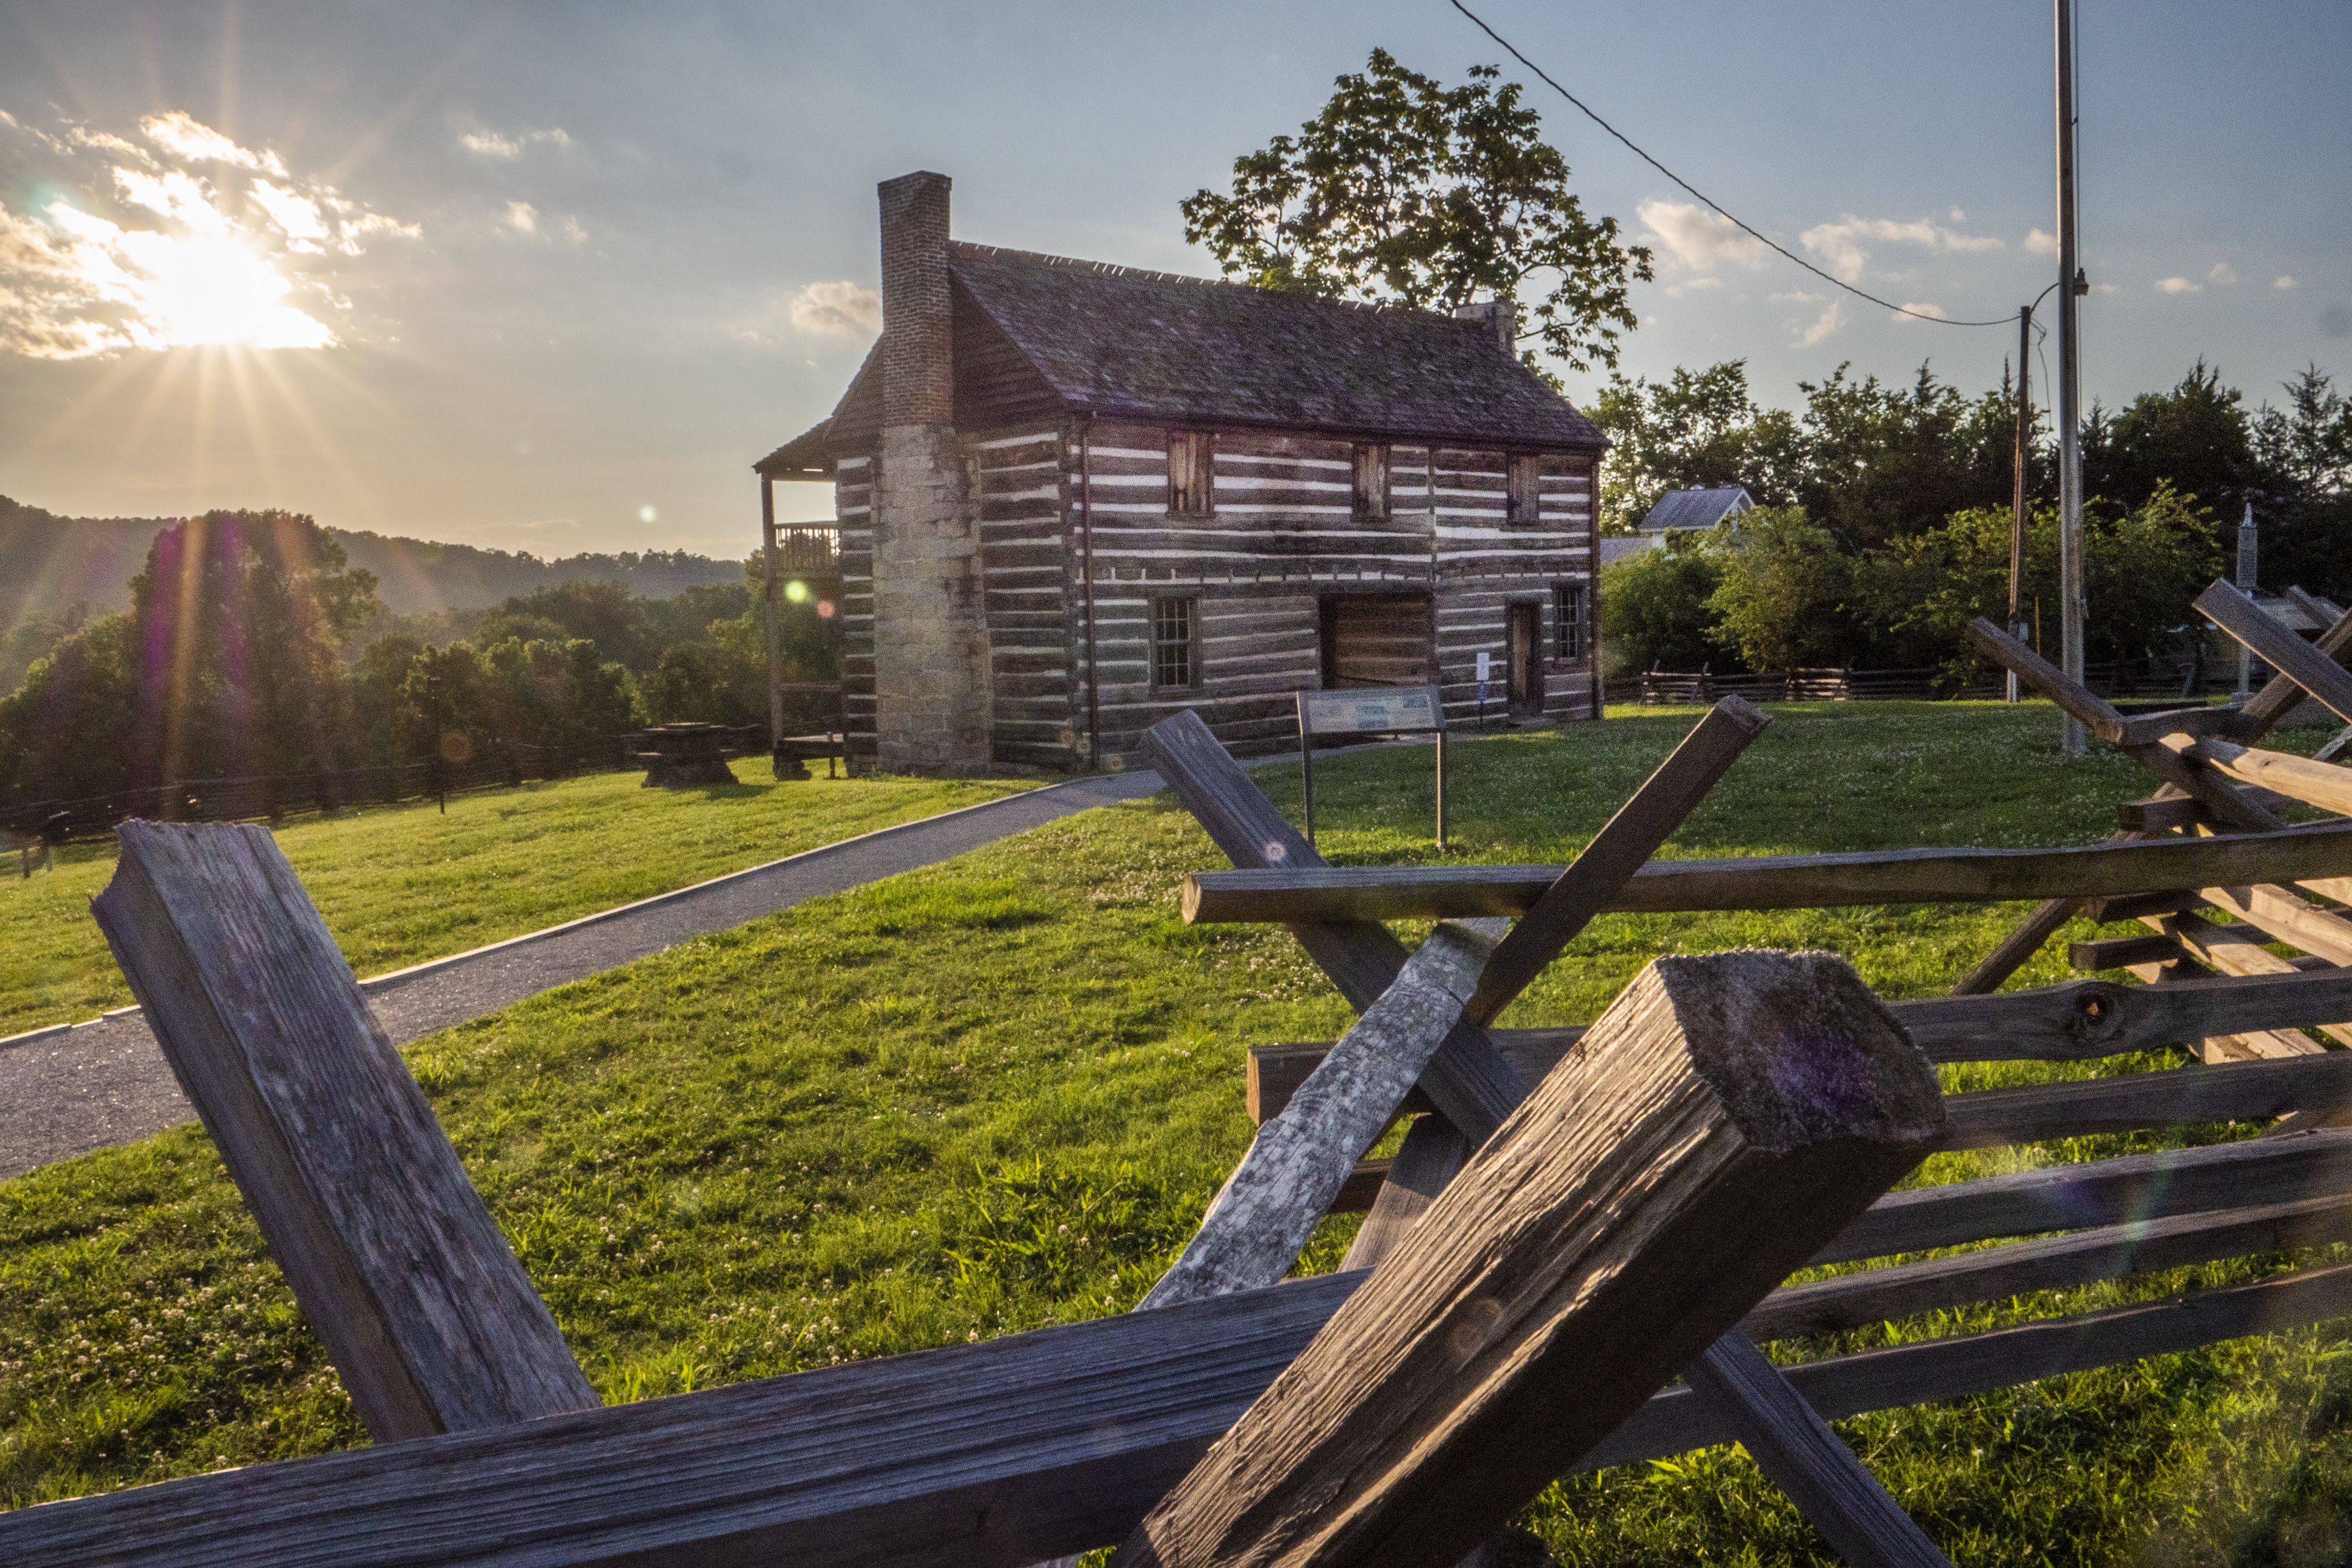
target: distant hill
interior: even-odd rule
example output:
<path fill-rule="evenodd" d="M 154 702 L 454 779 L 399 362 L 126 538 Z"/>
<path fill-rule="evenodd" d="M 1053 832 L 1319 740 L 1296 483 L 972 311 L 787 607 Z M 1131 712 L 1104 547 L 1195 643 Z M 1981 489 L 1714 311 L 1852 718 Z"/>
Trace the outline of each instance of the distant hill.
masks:
<path fill-rule="evenodd" d="M 362 531 L 331 530 L 349 552 L 352 564 L 375 574 L 385 607 L 395 615 L 488 607 L 509 596 L 575 581 L 614 581 L 646 597 L 668 597 L 692 586 L 741 582 L 741 563 L 678 552 L 582 553 L 560 559 Z M 59 612 L 82 602 L 98 611 L 128 609 L 130 579 L 142 569 L 154 535 L 176 519 L 68 519 L 0 496 L 0 631 L 31 616 Z"/>

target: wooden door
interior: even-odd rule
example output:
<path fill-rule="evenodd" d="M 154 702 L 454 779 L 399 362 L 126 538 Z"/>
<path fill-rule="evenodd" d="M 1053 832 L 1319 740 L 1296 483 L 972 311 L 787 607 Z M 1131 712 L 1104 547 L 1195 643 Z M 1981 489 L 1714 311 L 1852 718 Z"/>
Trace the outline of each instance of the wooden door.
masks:
<path fill-rule="evenodd" d="M 1509 710 L 1513 716 L 1538 716 L 1544 709 L 1543 676 L 1539 656 L 1539 606 L 1532 603 L 1517 603 L 1507 605 L 1507 670 Z"/>
<path fill-rule="evenodd" d="M 1324 600 L 1322 619 L 1324 686 L 1328 689 L 1420 686 L 1434 681 L 1431 600 L 1427 595 L 1339 595 Z"/>

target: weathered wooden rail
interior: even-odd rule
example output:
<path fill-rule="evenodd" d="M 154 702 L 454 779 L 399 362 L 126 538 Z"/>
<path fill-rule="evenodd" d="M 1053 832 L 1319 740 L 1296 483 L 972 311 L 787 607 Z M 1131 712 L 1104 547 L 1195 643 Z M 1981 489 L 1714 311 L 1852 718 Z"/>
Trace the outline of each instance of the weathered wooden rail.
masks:
<path fill-rule="evenodd" d="M 1428 904 L 1429 879 L 1403 878 L 1424 917 L 1519 921 L 1446 926 L 1412 955 L 1380 923 L 1397 905 L 1330 900 L 1337 879 L 1188 715 L 1153 733 L 1154 760 L 1238 868 L 1250 917 L 1287 923 L 1362 1016 L 1342 1043 L 1254 1050 L 1247 1099 L 1260 1137 L 1145 1310 L 1099 1321 L 605 1410 L 595 1399 L 273 844 L 258 830 L 134 825 L 99 915 L 178 1071 L 379 1443 L 373 1447 L 0 1515 L 0 1558 L 13 1563 L 1023 1563 L 1123 1539 L 1138 1563 L 1452 1563 L 1555 1475 L 1738 1438 L 1850 1563 L 1928 1564 L 1943 1559 L 1824 1422 L 2352 1313 L 2352 1268 L 2300 1269 L 2249 1285 L 1778 1368 L 1754 1348 L 1766 1342 L 2224 1258 L 2352 1242 L 2352 1058 L 2302 1032 L 2352 1017 L 2351 922 L 2315 900 L 2352 892 L 2351 823 L 2276 829 L 2276 801 L 2326 804 L 2336 780 L 2268 760 L 2252 742 L 2301 688 L 2166 729 L 2063 694 L 2168 782 L 2128 832 L 2183 836 L 2079 850 L 1789 858 L 1658 874 L 1650 858 L 1765 722 L 1735 699 L 1710 717 L 1569 868 L 1512 868 L 1508 909 Z M 1881 1005 L 1835 960 L 1742 952 L 1654 963 L 1590 1029 L 1493 1030 L 1492 1021 L 1591 919 L 1655 884 L 1783 900 L 1833 886 L 1836 902 L 2042 897 L 2046 907 L 1979 973 L 2029 956 L 2053 904 L 2148 922 L 2147 937 L 2082 943 L 2083 963 L 2161 964 L 2155 985 L 2102 982 Z M 2287 1135 L 2190 1147 L 1881 1194 L 1926 1152 L 2231 1121 L 2267 1121 Z M 2078 1060 L 2201 1040 L 2203 1064 L 2091 1080 L 1938 1096 L 1927 1060 Z M 1324 1212 L 1370 1207 L 1343 1273 L 1276 1285 Z M 1396 1159 L 1368 1167 L 1357 1158 L 1400 1113 L 1414 1120 Z M 2351 704 L 2352 687 L 2283 653 L 2273 663 Z M 2294 941 L 2305 957 L 2281 960 L 2240 931 Z M 1784 1285 L 1801 1267 L 1846 1271 Z"/>

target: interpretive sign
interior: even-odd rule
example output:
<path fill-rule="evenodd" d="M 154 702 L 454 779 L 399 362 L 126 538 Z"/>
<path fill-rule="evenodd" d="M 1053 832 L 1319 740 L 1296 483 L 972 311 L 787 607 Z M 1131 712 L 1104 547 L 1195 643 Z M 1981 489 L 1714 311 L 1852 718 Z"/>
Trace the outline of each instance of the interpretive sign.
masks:
<path fill-rule="evenodd" d="M 1444 779 L 1445 767 L 1444 715 L 1437 687 L 1417 687 L 1350 689 L 1297 692 L 1306 837 L 1311 846 L 1315 837 L 1315 812 L 1311 763 L 1317 738 L 1387 736 L 1433 733 L 1436 738 L 1436 848 L 1442 853 L 1445 847 Z"/>

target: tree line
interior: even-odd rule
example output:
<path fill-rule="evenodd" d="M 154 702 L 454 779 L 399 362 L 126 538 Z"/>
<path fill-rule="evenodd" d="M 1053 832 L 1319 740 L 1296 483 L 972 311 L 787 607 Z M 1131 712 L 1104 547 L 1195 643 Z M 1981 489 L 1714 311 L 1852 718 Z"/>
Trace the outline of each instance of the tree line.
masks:
<path fill-rule="evenodd" d="M 1760 408 L 1739 360 L 1649 381 L 1615 375 L 1589 409 L 1614 443 L 1602 469 L 1600 501 L 1604 533 L 1628 533 L 1667 491 L 1700 486 L 1745 486 L 1759 510 L 1612 564 L 1601 574 L 1605 649 L 1615 668 L 1947 668 L 1956 682 L 1974 672 L 1962 633 L 1971 617 L 2007 618 L 2016 400 L 2009 384 L 1970 398 L 1924 366 L 1907 386 L 1838 372 L 1801 386 L 1801 409 Z M 2260 586 L 2272 592 L 2293 584 L 2341 601 L 2352 589 L 2352 408 L 2315 365 L 2284 385 L 2284 401 L 2253 407 L 2201 359 L 2176 385 L 2110 410 L 2095 404 L 2083 425 L 2088 658 L 2095 660 L 2155 658 L 2180 650 L 2197 631 L 2189 601 L 2232 559 L 2238 521 L 2251 505 L 2259 534 Z M 2027 447 L 2028 519 L 2022 575 L 2022 613 L 2047 618 L 2052 647 L 2059 613 L 2055 444 L 2045 413 L 2036 409 Z"/>
<path fill-rule="evenodd" d="M 754 557 L 740 583 L 691 587 L 667 599 L 646 598 L 614 582 L 576 582 L 540 588 L 484 611 L 393 617 L 383 611 L 374 574 L 352 566 L 342 543 L 308 517 L 277 510 L 218 510 L 177 522 L 156 535 L 131 587 L 130 611 L 77 619 L 0 702 L 0 804 L 85 798 L 184 780 L 263 775 L 296 777 L 528 745 L 559 757 L 583 757 L 614 736 L 648 724 L 694 720 L 736 724 L 764 722 L 768 713 L 764 627 Z M 787 679 L 830 680 L 837 668 L 825 624 L 814 602 L 782 606 Z"/>

